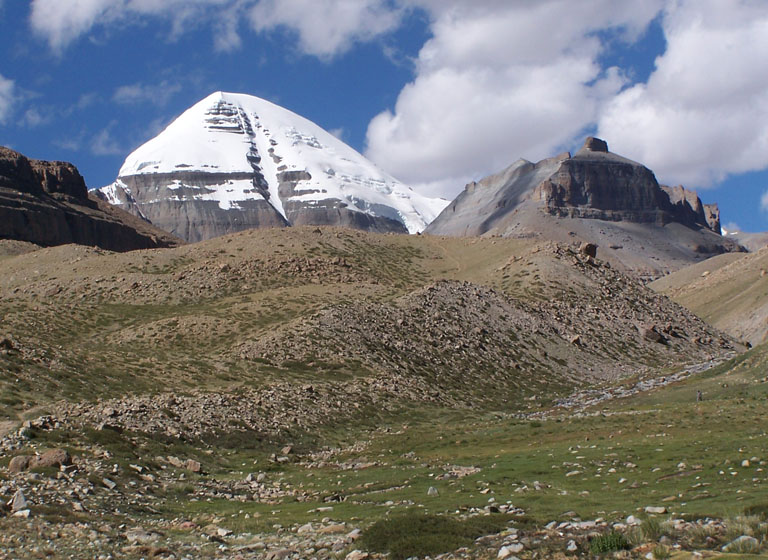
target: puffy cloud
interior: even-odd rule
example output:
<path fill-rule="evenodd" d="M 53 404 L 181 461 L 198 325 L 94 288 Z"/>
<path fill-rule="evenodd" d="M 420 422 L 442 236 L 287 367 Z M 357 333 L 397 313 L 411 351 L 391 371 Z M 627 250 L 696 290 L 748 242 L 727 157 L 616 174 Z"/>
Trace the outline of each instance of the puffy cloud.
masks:
<path fill-rule="evenodd" d="M 15 82 L 0 75 L 0 124 L 5 124 L 5 123 L 10 115 L 12 108 L 15 102 Z"/>
<path fill-rule="evenodd" d="M 182 88 L 180 84 L 176 83 L 172 83 L 166 80 L 156 85 L 138 83 L 119 87 L 115 91 L 112 98 L 116 103 L 125 104 L 140 104 L 147 103 L 159 106 L 165 105 L 176 93 L 180 92 Z"/>
<path fill-rule="evenodd" d="M 200 21 L 218 22 L 222 9 L 233 9 L 243 4 L 243 0 L 72 0 L 65 2 L 58 0 L 32 0 L 30 19 L 31 26 L 35 32 L 47 39 L 52 49 L 60 51 L 75 39 L 99 25 L 108 25 L 123 21 L 128 21 L 145 17 L 161 17 L 171 21 L 174 35 L 181 34 L 187 26 Z"/>
<path fill-rule="evenodd" d="M 631 4 L 602 0 L 579 4 L 567 0 L 523 1 L 479 0 L 471 3 L 454 0 L 412 0 L 430 13 L 432 37 L 422 48 L 417 58 L 415 79 L 402 89 L 393 111 L 385 111 L 374 118 L 368 128 L 366 154 L 397 177 L 430 193 L 452 197 L 467 180 L 500 170 L 521 156 L 537 160 L 565 147 L 594 123 L 604 102 L 619 92 L 626 80 L 617 68 L 603 69 L 598 61 L 605 47 L 596 32 L 608 29 L 626 40 L 635 39 L 661 9 L 660 1 Z"/>
<path fill-rule="evenodd" d="M 706 187 L 714 184 L 730 174 L 762 169 L 768 167 L 768 74 L 765 69 L 768 58 L 768 14 L 763 1 L 743 0 L 724 3 L 717 0 L 683 0 L 671 3 L 664 15 L 663 25 L 667 43 L 666 52 L 656 60 L 655 69 L 647 83 L 638 84 L 622 92 L 608 103 L 599 119 L 599 134 L 608 139 L 612 149 L 644 163 L 654 170 L 661 181 Z"/>
<path fill-rule="evenodd" d="M 306 54 L 329 58 L 347 50 L 356 42 L 368 40 L 393 29 L 399 24 L 402 9 L 393 5 L 392 0 L 72 0 L 65 2 L 58 0 L 32 0 L 30 20 L 33 30 L 46 39 L 54 51 L 60 51 L 77 38 L 96 27 L 135 21 L 152 17 L 171 21 L 174 36 L 202 25 L 212 26 L 215 49 L 222 51 L 231 51 L 241 47 L 240 26 L 242 21 L 249 21 L 253 30 L 260 32 L 269 32 L 279 28 L 289 29 L 298 35 L 298 47 Z"/>
<path fill-rule="evenodd" d="M 276 28 L 284 27 L 292 30 L 298 34 L 299 46 L 303 53 L 329 58 L 347 50 L 356 42 L 369 40 L 394 29 L 398 26 L 402 11 L 386 0 L 262 0 L 252 8 L 250 15 L 251 24 L 256 31 L 269 31 Z"/>

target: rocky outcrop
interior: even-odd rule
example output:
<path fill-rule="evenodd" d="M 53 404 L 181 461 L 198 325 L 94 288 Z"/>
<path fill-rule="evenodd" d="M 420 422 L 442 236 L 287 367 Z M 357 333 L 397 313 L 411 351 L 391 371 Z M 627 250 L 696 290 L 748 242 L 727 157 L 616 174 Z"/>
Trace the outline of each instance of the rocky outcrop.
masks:
<path fill-rule="evenodd" d="M 273 227 L 286 227 L 289 223 L 262 197 L 244 200 L 225 209 L 217 201 L 200 198 L 215 192 L 217 188 L 229 181 L 252 180 L 251 175 L 186 171 L 170 174 L 139 174 L 121 178 L 120 182 L 125 187 L 112 189 L 109 196 L 103 190 L 95 191 L 102 200 L 118 205 L 126 211 L 149 222 L 155 226 L 190 242 L 200 241 L 243 229 L 247 226 L 256 228 Z"/>
<path fill-rule="evenodd" d="M 470 184 L 427 228 L 426 233 L 457 236 L 498 235 L 513 237 L 543 237 L 558 241 L 579 240 L 599 245 L 603 257 L 629 271 L 638 273 L 642 278 L 653 278 L 716 254 L 742 250 L 737 243 L 721 236 L 719 210 L 716 205 L 704 205 L 695 192 L 681 186 L 669 187 L 659 185 L 653 172 L 643 165 L 610 152 L 605 140 L 589 137 L 576 154 L 565 153 L 534 163 L 522 159 L 500 173 Z"/>
<path fill-rule="evenodd" d="M 0 146 L 0 239 L 18 240 L 45 246 L 73 243 L 96 246 L 117 251 L 174 246 L 180 244 L 180 240 L 124 212 L 89 194 L 84 180 L 74 165 L 69 163 L 31 160 L 19 153 Z"/>
<path fill-rule="evenodd" d="M 534 190 L 532 198 L 542 202 L 549 213 L 556 216 L 642 223 L 655 223 L 662 226 L 671 222 L 677 222 L 691 228 L 705 227 L 719 234 L 719 211 L 716 205 L 711 205 L 706 212 L 695 191 L 688 190 L 681 186 L 669 187 L 659 185 L 652 171 L 642 165 L 609 152 L 605 141 L 588 136 L 582 149 L 572 156 L 563 159 L 555 173 L 537 186 Z"/>

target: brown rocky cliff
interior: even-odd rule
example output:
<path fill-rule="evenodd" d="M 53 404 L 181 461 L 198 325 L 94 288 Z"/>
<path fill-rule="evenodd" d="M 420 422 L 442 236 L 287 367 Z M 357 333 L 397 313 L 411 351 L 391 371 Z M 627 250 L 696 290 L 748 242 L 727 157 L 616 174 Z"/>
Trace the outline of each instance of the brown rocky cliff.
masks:
<path fill-rule="evenodd" d="M 720 234 L 719 211 L 715 205 L 705 208 L 695 191 L 688 190 L 681 186 L 669 187 L 659 185 L 652 171 L 645 166 L 609 152 L 606 141 L 589 137 L 582 148 L 574 156 L 564 159 L 555 173 L 536 187 L 531 198 L 542 203 L 550 214 L 566 217 L 663 224 L 677 222 L 692 228 L 704 227 Z"/>
<path fill-rule="evenodd" d="M 0 147 L 0 239 L 10 239 L 30 242 L 38 245 L 49 246 L 71 243 L 98 246 L 108 250 L 121 251 L 172 246 L 180 244 L 180 240 L 148 224 L 142 223 L 120 210 L 89 196 L 85 181 L 74 165 L 68 163 L 31 160 L 19 153 L 4 147 Z"/>

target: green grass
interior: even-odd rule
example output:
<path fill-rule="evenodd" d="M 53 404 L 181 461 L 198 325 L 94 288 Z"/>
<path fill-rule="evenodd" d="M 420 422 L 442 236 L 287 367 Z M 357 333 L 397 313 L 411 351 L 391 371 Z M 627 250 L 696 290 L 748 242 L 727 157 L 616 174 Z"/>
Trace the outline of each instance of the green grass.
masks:
<path fill-rule="evenodd" d="M 510 520 L 508 516 L 479 517 L 464 519 L 419 513 L 409 513 L 376 522 L 364 532 L 360 545 L 365 549 L 372 552 L 387 553 L 394 560 L 401 560 L 412 557 L 424 557 L 452 551 L 458 548 L 471 545 L 475 539 L 481 536 L 497 533 L 504 529 Z"/>
<path fill-rule="evenodd" d="M 615 531 L 610 532 L 593 538 L 590 542 L 590 552 L 597 555 L 601 555 L 630 548 L 628 541 L 624 535 Z"/>

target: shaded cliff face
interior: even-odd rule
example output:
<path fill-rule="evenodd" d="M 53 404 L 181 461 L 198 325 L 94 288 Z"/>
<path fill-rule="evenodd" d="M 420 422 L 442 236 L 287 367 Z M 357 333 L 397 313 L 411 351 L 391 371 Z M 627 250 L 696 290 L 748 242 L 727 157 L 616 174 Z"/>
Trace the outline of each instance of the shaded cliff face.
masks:
<path fill-rule="evenodd" d="M 588 137 L 583 148 L 573 155 L 567 153 L 535 163 L 520 160 L 502 172 L 467 186 L 427 229 L 427 233 L 442 235 L 498 235 L 514 237 L 544 237 L 563 241 L 579 239 L 600 245 L 602 257 L 645 278 L 653 278 L 715 254 L 740 250 L 738 244 L 721 236 L 719 211 L 716 205 L 703 205 L 697 195 L 681 186 L 669 187 L 659 185 L 652 171 L 640 164 L 609 152 L 606 141 Z"/>
<path fill-rule="evenodd" d="M 189 241 L 199 241 L 246 229 L 298 225 L 338 225 L 377 232 L 421 232 L 448 201 L 425 198 L 383 172 L 357 152 L 312 122 L 262 99 L 247 95 L 218 92 L 192 106 L 159 135 L 139 148 L 127 157 L 116 182 L 99 190 L 105 199 Z"/>
<path fill-rule="evenodd" d="M 96 246 L 117 251 L 174 246 L 180 244 L 180 240 L 89 194 L 84 181 L 76 167 L 69 163 L 32 160 L 8 148 L 0 147 L 0 238 L 31 242 L 44 247 L 72 243 Z"/>

